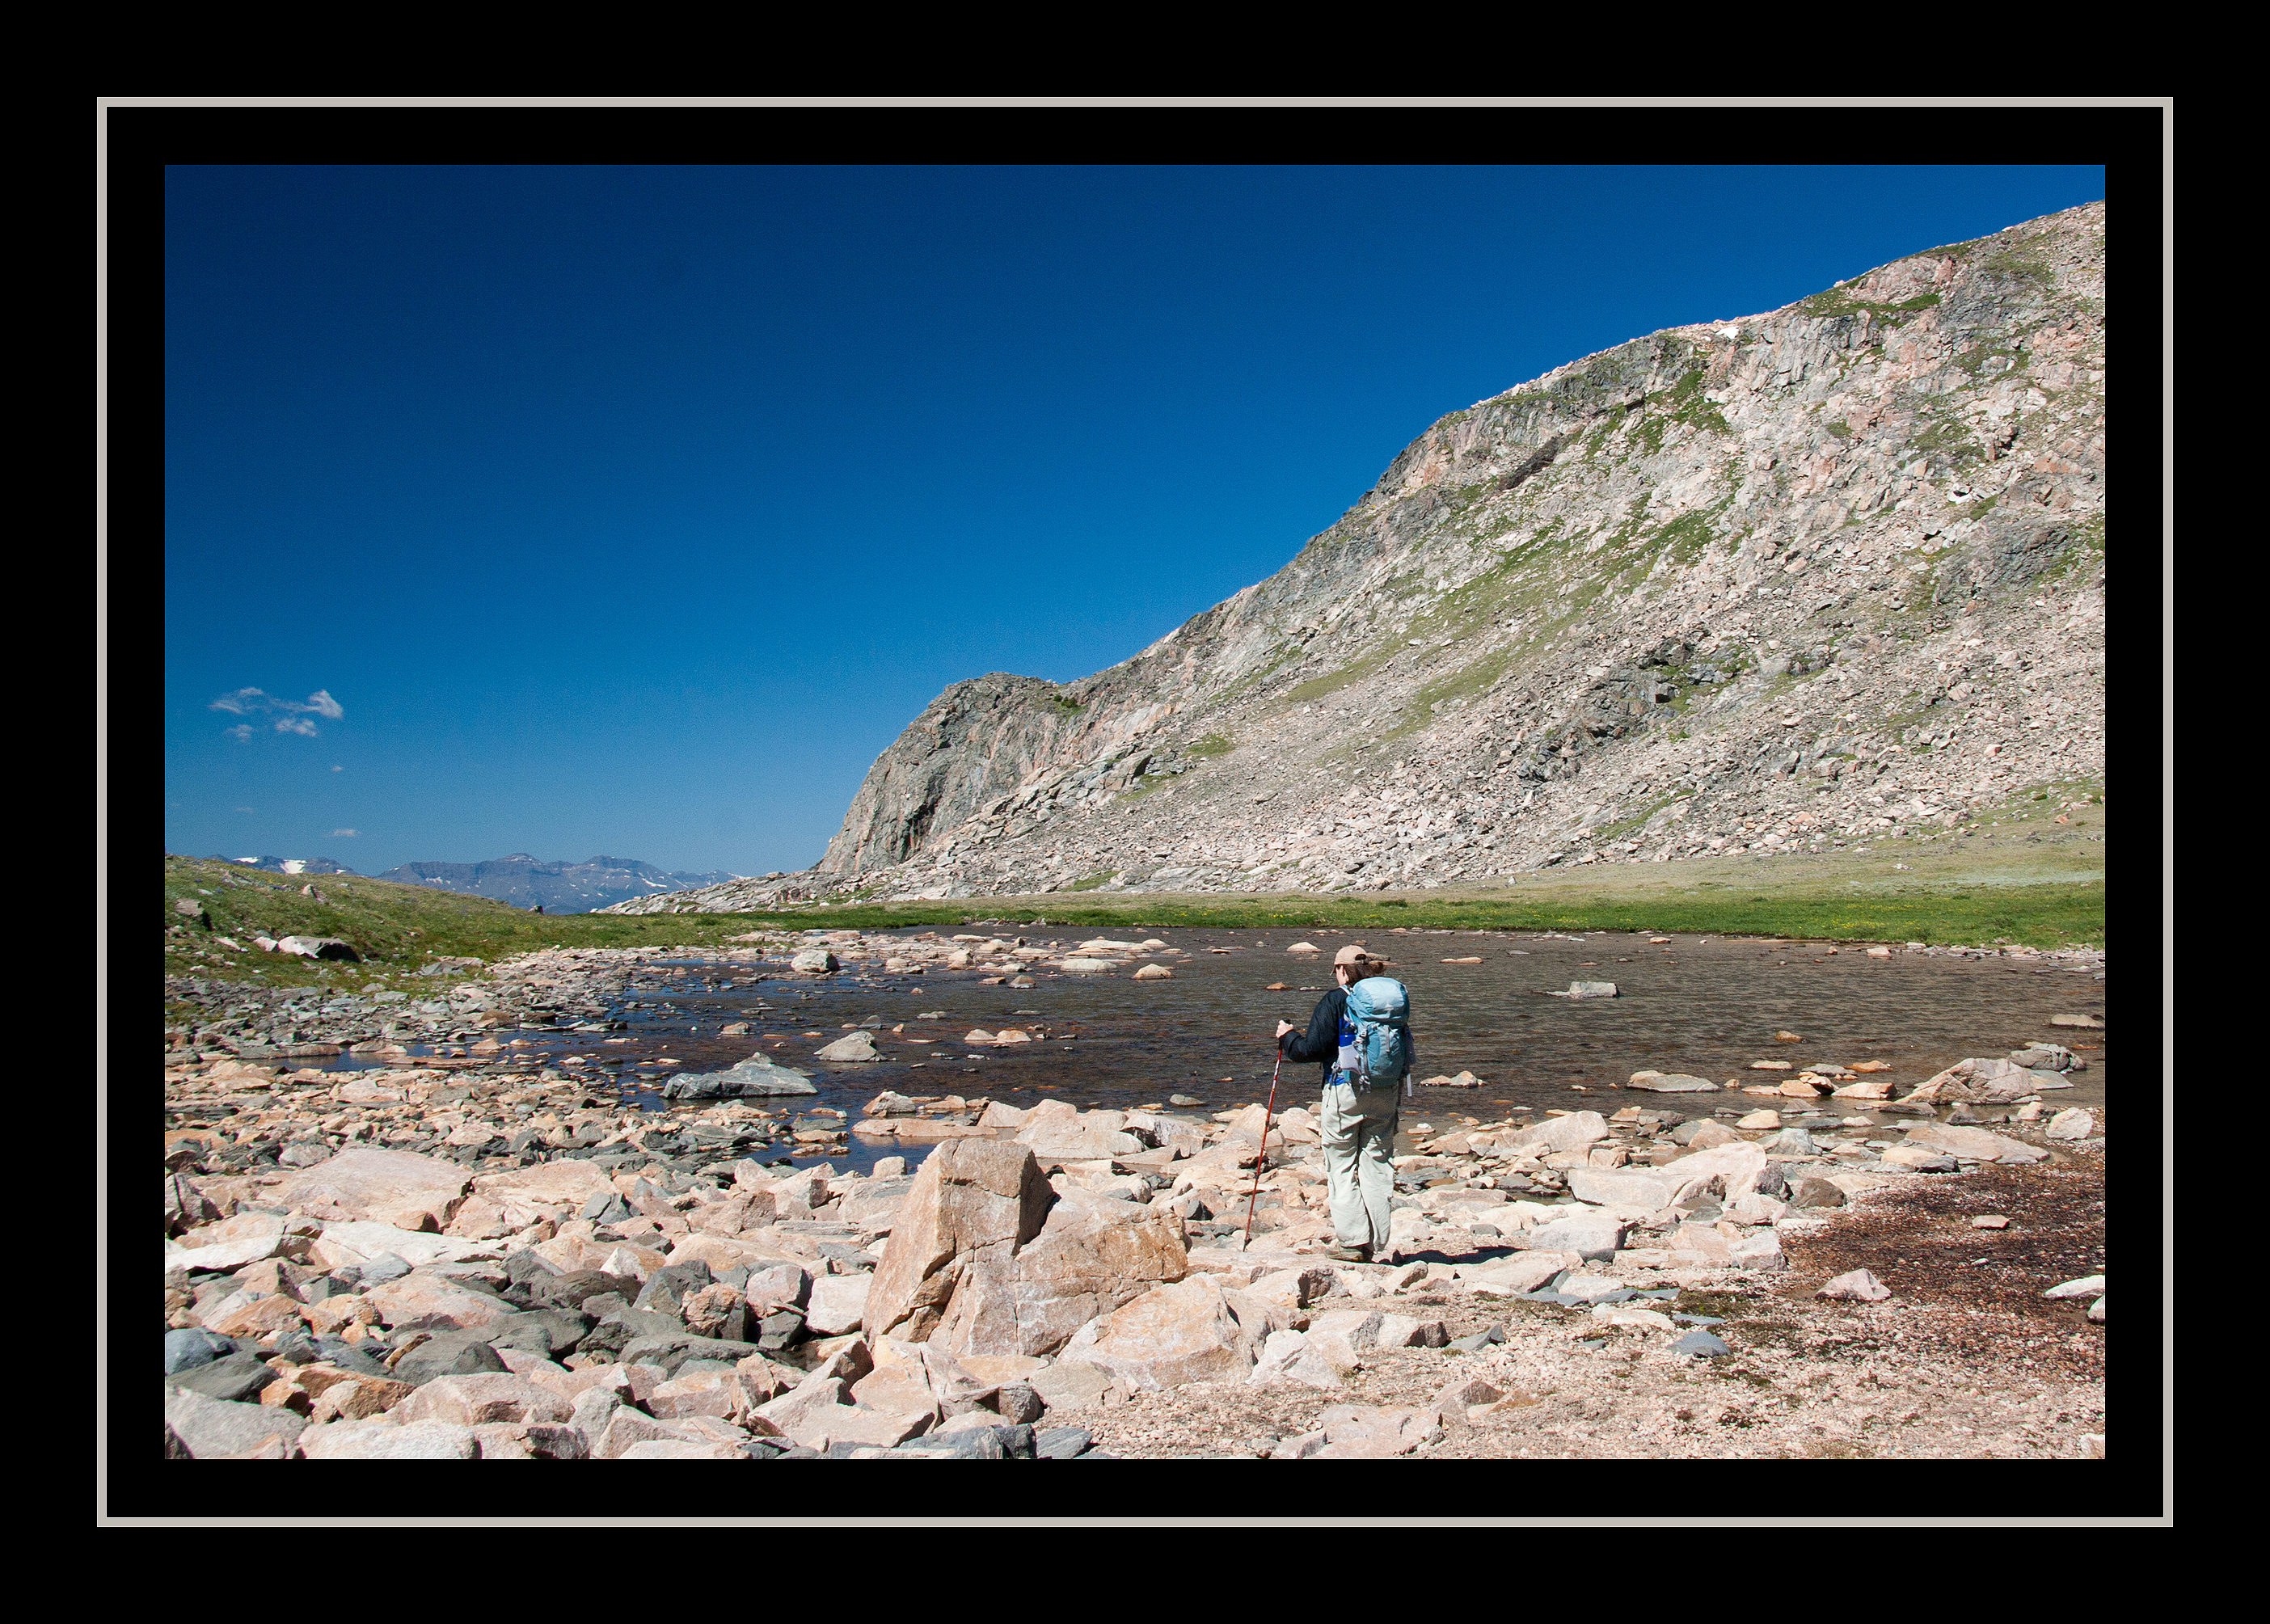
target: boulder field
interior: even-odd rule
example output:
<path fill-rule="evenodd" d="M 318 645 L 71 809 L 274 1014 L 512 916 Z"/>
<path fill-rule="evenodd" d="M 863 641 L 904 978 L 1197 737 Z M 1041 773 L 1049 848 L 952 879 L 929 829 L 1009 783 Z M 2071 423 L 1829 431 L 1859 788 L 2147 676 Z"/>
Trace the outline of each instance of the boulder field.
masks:
<path fill-rule="evenodd" d="M 893 1155 L 865 1176 L 728 1157 L 692 1170 L 629 1139 L 547 1146 L 489 1164 L 359 1142 L 237 1175 L 172 1153 L 166 1170 L 165 1427 L 168 1458 L 485 1459 L 1079 1458 L 1221 1453 L 1299 1459 L 1492 1452 L 1574 1393 L 1667 1389 L 1766 1358 L 1716 1306 L 1766 1292 L 1789 1314 L 1888 1331 L 1939 1289 L 1888 1264 L 1833 1269 L 1814 1289 L 1807 1257 L 1834 1256 L 1836 1225 L 1864 1232 L 1883 1205 L 1979 1178 L 2026 1179 L 2102 1153 L 2096 1112 L 2052 1110 L 2043 1099 L 2076 1057 L 2044 1043 L 2007 1057 L 1969 1057 L 1836 1135 L 1818 1120 L 1854 1082 L 1813 1073 L 1769 1085 L 1779 1104 L 1554 1112 L 1495 1122 L 1409 1116 L 1412 1153 L 1398 1157 L 1393 1250 L 1372 1263 L 1331 1262 L 1318 1124 L 1303 1107 L 1189 1114 L 988 1104 L 909 1169 Z M 1866 1430 L 1862 1387 L 1916 1361 L 1888 1347 L 1880 1363 L 1764 1375 Z M 2029 1287 L 2077 1336 L 2103 1336 L 2102 1267 Z M 2047 1390 L 2013 1402 L 2014 1452 L 2102 1454 L 2102 1435 L 2036 1422 Z M 325 1086 L 403 1094 L 402 1110 L 450 1115 L 433 1076 L 380 1076 Z M 1756 1452 L 1754 1405 L 1741 1431 L 1634 1445 L 1640 1453 Z M 878 1138 L 919 1120 L 886 1091 L 852 1131 Z M 1967 1219 L 1963 1246 L 1985 1247 L 2013 1221 L 2000 1212 Z M 2059 1417 L 2101 1415 L 2101 1391 L 2056 1390 Z"/>

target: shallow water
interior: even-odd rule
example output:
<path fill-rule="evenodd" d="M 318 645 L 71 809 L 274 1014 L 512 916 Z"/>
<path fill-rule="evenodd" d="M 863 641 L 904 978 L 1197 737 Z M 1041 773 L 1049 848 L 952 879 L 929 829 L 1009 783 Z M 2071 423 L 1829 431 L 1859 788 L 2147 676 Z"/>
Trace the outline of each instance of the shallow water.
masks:
<path fill-rule="evenodd" d="M 1731 1104 L 1841 1116 L 1860 1114 L 1856 1101 L 1777 1101 L 1731 1092 L 1653 1095 L 1621 1086 L 1634 1071 L 1649 1069 L 1764 1086 L 1786 1074 L 1748 1071 L 1751 1061 L 1892 1063 L 1881 1076 L 1903 1094 L 1965 1056 L 1999 1057 L 2035 1040 L 2066 1042 L 2089 1060 L 2051 1104 L 2102 1105 L 2106 1094 L 2103 1032 L 2050 1027 L 2051 1013 L 2103 1014 L 2104 981 L 2059 961 L 1966 958 L 1903 952 L 1878 960 L 1856 948 L 1684 936 L 1657 946 L 1643 935 L 1421 932 L 1364 937 L 1409 989 L 1422 1077 L 1473 1071 L 1484 1087 L 1419 1089 L 1404 1108 L 1406 1124 L 1554 1108 L 1613 1110 L 1632 1103 L 1696 1116 Z M 671 962 L 679 979 L 626 998 L 617 1044 L 590 1034 L 517 1034 L 514 1063 L 614 1078 L 624 1100 L 658 1104 L 650 1089 L 671 1072 L 716 1070 L 760 1049 L 811 1075 L 819 1095 L 758 1104 L 835 1108 L 856 1122 L 876 1093 L 998 1099 L 1027 1106 L 1051 1095 L 1088 1108 L 1162 1105 L 1177 1092 L 1222 1110 L 1266 1095 L 1277 1018 L 1302 1024 L 1329 981 L 1331 952 L 1350 938 L 1328 931 L 1179 931 L 1151 933 L 1190 955 L 1165 958 L 1174 980 L 1035 973 L 1032 988 L 982 985 L 979 971 L 892 975 L 857 969 L 825 978 L 765 976 L 770 968 L 696 959 Z M 850 1026 L 879 1020 L 879 1063 L 816 1062 L 812 1052 Z M 1279 1106 L 1314 1102 L 1319 1069 L 1287 1064 L 1279 1086 Z M 1044 1040 L 1004 1049 L 956 1042 L 969 1028 L 1015 1027 Z M 1542 996 L 1579 979 L 1616 982 L 1620 997 L 1581 1001 Z M 867 1166 L 880 1155 L 919 1153 L 857 1138 L 835 1165 Z M 766 1037 L 721 1038 L 720 1026 L 744 1019 Z M 1035 945 L 1082 939 L 1035 928 L 1023 933 Z M 1313 957 L 1283 951 L 1302 938 L 1324 949 Z"/>

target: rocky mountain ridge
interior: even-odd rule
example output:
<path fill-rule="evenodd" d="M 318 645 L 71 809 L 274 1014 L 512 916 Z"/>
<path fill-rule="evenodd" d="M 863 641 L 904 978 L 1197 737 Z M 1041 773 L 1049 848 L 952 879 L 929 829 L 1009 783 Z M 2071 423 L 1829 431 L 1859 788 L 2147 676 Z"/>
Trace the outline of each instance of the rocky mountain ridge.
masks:
<path fill-rule="evenodd" d="M 1979 806 L 2038 786 L 2099 786 L 2103 765 L 2104 205 L 2100 202 L 1899 260 L 1774 312 L 1665 330 L 1568 364 L 1439 420 L 1396 457 L 1372 488 L 1275 575 L 1199 614 L 1125 662 L 1068 686 L 998 672 L 949 686 L 875 762 L 814 870 L 627 900 L 614 912 L 753 908 L 812 896 L 947 897 L 1059 891 L 1317 891 L 1487 883 L 1562 864 L 1661 861 L 1731 851 L 1857 849 L 1886 834 L 1947 836 Z"/>
<path fill-rule="evenodd" d="M 229 858 L 216 854 L 211 860 L 229 862 L 266 871 L 298 875 L 353 874 L 355 871 L 328 857 L 307 858 L 286 858 L 265 855 L 246 857 Z"/>
<path fill-rule="evenodd" d="M 727 872 L 670 872 L 640 860 L 599 856 L 578 863 L 543 862 L 523 852 L 468 864 L 423 861 L 403 864 L 374 878 L 496 899 L 526 908 L 540 905 L 553 913 L 597 911 L 627 900 L 701 886 L 733 883 L 740 878 Z"/>

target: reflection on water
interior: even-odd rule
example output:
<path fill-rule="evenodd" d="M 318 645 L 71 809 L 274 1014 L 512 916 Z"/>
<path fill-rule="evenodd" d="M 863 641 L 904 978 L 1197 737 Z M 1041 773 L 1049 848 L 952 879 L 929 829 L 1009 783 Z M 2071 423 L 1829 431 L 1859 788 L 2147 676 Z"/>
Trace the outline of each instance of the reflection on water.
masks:
<path fill-rule="evenodd" d="M 1902 951 L 1885 960 L 1803 944 L 1679 936 L 1665 945 L 1627 932 L 1568 937 L 1469 932 L 1366 935 L 1409 988 L 1422 1077 L 1472 1071 L 1484 1087 L 1419 1089 L 1405 1117 L 1504 1116 L 1510 1110 L 1646 1106 L 1695 1115 L 1738 1101 L 1746 1109 L 1776 1102 L 1735 1093 L 1655 1095 L 1620 1086 L 1642 1068 L 1762 1085 L 1775 1079 L 1749 1064 L 1885 1061 L 1897 1095 L 1965 1056 L 2000 1056 L 2036 1040 L 2097 1044 L 2054 1106 L 2104 1101 L 2103 1033 L 2050 1027 L 2052 1013 L 2103 1014 L 2104 982 L 2058 960 L 1980 960 Z M 857 1120 L 876 1093 L 995 1099 L 1026 1106 L 1053 1096 L 1085 1108 L 1162 1105 L 1177 1092 L 1219 1110 L 1262 1098 L 1269 1087 L 1276 1020 L 1302 1024 L 1329 981 L 1331 952 L 1353 938 L 1315 929 L 1291 931 L 1151 931 L 1190 956 L 1160 955 L 1174 979 L 1035 975 L 1033 987 L 983 986 L 979 971 L 767 978 L 768 968 L 692 959 L 670 965 L 678 980 L 639 988 L 612 1012 L 627 1029 L 607 1034 L 517 1032 L 508 1055 L 515 1067 L 552 1067 L 626 1103 L 660 1106 L 654 1090 L 671 1072 L 715 1071 L 759 1050 L 811 1074 L 818 1096 L 759 1103 L 795 1111 L 824 1105 Z M 818 1062 L 812 1051 L 859 1024 L 873 1026 L 884 1060 L 859 1064 Z M 1287 1065 L 1280 1087 L 1280 1106 L 1313 1100 L 1318 1068 Z M 1001 1049 L 958 1042 L 972 1027 L 1027 1030 L 1035 1042 Z M 1542 996 L 1577 980 L 1614 981 L 1621 996 L 1581 1001 Z M 923 1152 L 854 1138 L 837 1167 Z M 1284 947 L 1300 938 L 1319 945 L 1317 955 L 1289 955 Z M 718 1028 L 744 1020 L 753 1035 L 725 1039 Z M 1036 945 L 1080 938 L 1027 930 Z M 336 1070 L 384 1063 L 342 1055 Z M 1817 1109 L 1853 1115 L 1852 1101 Z"/>

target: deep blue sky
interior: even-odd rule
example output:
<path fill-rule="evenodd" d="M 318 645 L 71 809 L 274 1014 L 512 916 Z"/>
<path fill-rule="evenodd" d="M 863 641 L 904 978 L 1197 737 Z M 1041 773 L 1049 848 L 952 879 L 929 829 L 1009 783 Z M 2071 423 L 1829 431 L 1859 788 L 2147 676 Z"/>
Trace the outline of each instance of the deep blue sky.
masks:
<path fill-rule="evenodd" d="M 174 167 L 167 189 L 167 847 L 179 852 L 332 856 L 367 873 L 413 858 L 638 856 L 671 867 L 763 871 L 815 860 L 874 755 L 949 681 L 994 670 L 1069 680 L 1114 663 L 1287 560 L 1433 419 L 1577 357 L 1665 326 L 1768 310 L 1888 260 L 2103 197 L 2101 167 L 2041 167 L 916 169 Z M 249 687 L 299 708 L 213 708 Z"/>

